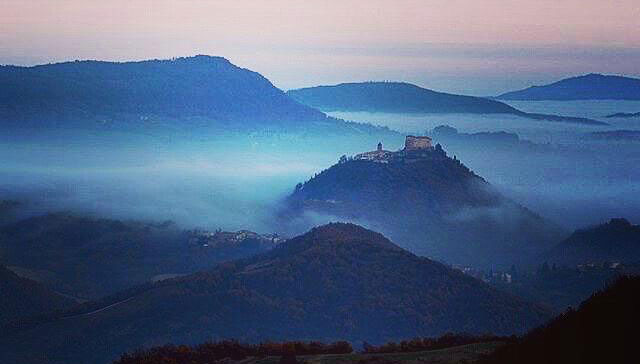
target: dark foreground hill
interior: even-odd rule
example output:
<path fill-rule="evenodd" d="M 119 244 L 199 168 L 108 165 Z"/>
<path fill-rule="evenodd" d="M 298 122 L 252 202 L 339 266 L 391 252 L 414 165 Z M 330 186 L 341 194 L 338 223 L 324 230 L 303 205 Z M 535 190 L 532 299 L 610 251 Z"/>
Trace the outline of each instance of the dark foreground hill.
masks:
<path fill-rule="evenodd" d="M 576 364 L 599 363 L 624 364 L 637 362 L 637 331 L 640 324 L 640 277 L 622 278 L 604 291 L 595 294 L 581 305 L 577 310 L 571 310 L 541 327 L 530 332 L 518 343 L 506 345 L 479 363 L 484 364 L 500 364 L 504 363 L 535 364 L 543 363 L 554 364 Z"/>
<path fill-rule="evenodd" d="M 31 277 L 58 291 L 85 299 L 95 299 L 155 279 L 190 273 L 209 268 L 222 261 L 246 257 L 272 248 L 276 244 L 269 239 L 249 232 L 207 234 L 182 230 L 170 223 L 160 224 L 76 216 L 63 213 L 56 213 L 28 218 L 0 228 L 0 262 L 16 267 Z"/>
<path fill-rule="evenodd" d="M 0 126 L 18 126 L 53 127 L 111 125 L 143 125 L 147 127 L 166 124 L 176 127 L 202 126 L 236 130 L 263 128 L 301 128 L 310 132 L 316 128 L 346 132 L 353 129 L 354 125 L 328 117 L 321 112 L 296 102 L 258 73 L 235 66 L 224 57 L 199 56 L 164 60 L 151 60 L 136 62 L 77 61 L 28 67 L 0 66 Z M 358 129 L 375 130 L 361 124 Z"/>
<path fill-rule="evenodd" d="M 604 262 L 617 263 L 640 263 L 640 226 L 634 225 L 622 218 L 616 218 L 598 226 L 575 231 L 571 236 L 556 246 L 545 258 L 551 262 L 559 264 L 572 266 L 591 263 L 600 264 Z"/>
<path fill-rule="evenodd" d="M 321 86 L 291 90 L 286 93 L 299 102 L 324 111 L 353 111 L 403 113 L 459 113 L 482 114 L 509 114 L 527 118 L 539 120 L 572 122 L 592 124 L 606 124 L 592 119 L 541 114 L 525 113 L 500 101 L 477 97 L 444 93 L 422 88 L 413 84 L 397 82 L 366 82 L 364 83 L 347 83 L 331 86 Z"/>
<path fill-rule="evenodd" d="M 28 325 L 11 327 L 0 340 L 0 362 L 37 364 L 48 358 L 48 363 L 104 363 L 138 347 L 175 343 L 196 344 L 212 339 L 234 338 L 250 343 L 267 340 L 365 341 L 376 343 L 419 336 L 433 336 L 452 331 L 457 332 L 510 334 L 520 332 L 539 324 L 549 317 L 547 312 L 488 286 L 482 282 L 443 265 L 402 250 L 380 234 L 351 224 L 329 224 L 289 240 L 269 252 L 247 259 L 224 264 L 210 271 L 146 286 L 103 309 L 89 305 L 86 310 Z"/>
<path fill-rule="evenodd" d="M 547 100 L 557 100 L 561 101 L 576 100 L 640 100 L 640 79 L 619 76 L 596 74 L 589 74 L 581 76 L 564 79 L 544 86 L 534 86 L 521 90 L 505 93 L 496 97 L 497 99 L 510 100 L 530 100 L 534 101 Z"/>
<path fill-rule="evenodd" d="M 50 290 L 35 281 L 20 277 L 10 270 L 0 264 L 0 327 L 10 321 L 29 316 L 37 315 L 70 307 L 76 303 L 75 301 Z"/>
<path fill-rule="evenodd" d="M 418 158 L 402 158 L 403 151 L 388 154 L 393 157 L 388 161 L 372 161 L 355 158 L 336 164 L 297 187 L 286 200 L 283 216 L 286 223 L 311 216 L 323 216 L 362 223 L 389 236 L 404 248 L 420 255 L 424 255 L 455 264 L 489 267 L 529 264 L 535 256 L 547 250 L 564 236 L 559 229 L 532 212 L 503 196 L 486 181 L 472 172 L 458 160 L 447 156 L 443 150 L 431 149 Z"/>

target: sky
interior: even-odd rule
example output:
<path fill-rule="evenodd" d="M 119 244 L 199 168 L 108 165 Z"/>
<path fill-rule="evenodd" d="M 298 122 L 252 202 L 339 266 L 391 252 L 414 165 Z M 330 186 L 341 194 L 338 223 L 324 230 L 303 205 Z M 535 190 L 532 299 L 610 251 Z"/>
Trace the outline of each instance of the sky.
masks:
<path fill-rule="evenodd" d="M 0 64 L 30 65 L 79 59 L 92 59 L 122 61 L 207 54 L 225 57 L 237 65 L 260 72 L 282 89 L 368 80 L 400 80 L 443 91 L 477 95 L 490 95 L 535 84 L 545 84 L 565 77 L 594 72 L 640 77 L 640 1 L 636 0 L 420 0 L 243 0 L 221 1 L 189 0 L 109 0 L 0 0 Z"/>

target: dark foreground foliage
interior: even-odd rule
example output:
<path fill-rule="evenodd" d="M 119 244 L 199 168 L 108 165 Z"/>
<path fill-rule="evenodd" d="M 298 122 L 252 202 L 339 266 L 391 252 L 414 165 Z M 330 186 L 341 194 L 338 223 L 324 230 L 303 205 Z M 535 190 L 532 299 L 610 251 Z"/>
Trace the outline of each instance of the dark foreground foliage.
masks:
<path fill-rule="evenodd" d="M 248 357 L 280 356 L 288 363 L 296 363 L 295 355 L 349 354 L 354 350 L 347 341 L 340 341 L 328 344 L 317 342 L 303 342 L 299 341 L 278 343 L 274 342 L 267 342 L 256 345 L 244 344 L 234 340 L 224 340 L 226 341 L 210 342 L 193 347 L 184 345 L 179 346 L 169 345 L 138 351 L 132 354 L 125 354 L 114 364 L 152 364 L 175 363 L 205 364 L 224 359 L 241 360 Z"/>
<path fill-rule="evenodd" d="M 565 363 L 579 364 L 584 363 L 631 363 L 637 361 L 637 328 L 640 323 L 640 276 L 621 278 L 608 288 L 593 295 L 576 310 L 569 310 L 547 324 L 530 332 L 519 342 L 504 346 L 480 362 L 482 364 L 520 363 L 518 364 Z"/>
<path fill-rule="evenodd" d="M 415 338 L 411 340 L 406 340 L 399 342 L 391 342 L 378 346 L 369 345 L 365 343 L 363 352 L 368 354 L 381 353 L 391 353 L 416 352 L 443 349 L 463 345 L 492 342 L 515 342 L 516 336 L 498 336 L 490 334 L 482 335 L 458 334 L 448 333 L 436 338 Z"/>

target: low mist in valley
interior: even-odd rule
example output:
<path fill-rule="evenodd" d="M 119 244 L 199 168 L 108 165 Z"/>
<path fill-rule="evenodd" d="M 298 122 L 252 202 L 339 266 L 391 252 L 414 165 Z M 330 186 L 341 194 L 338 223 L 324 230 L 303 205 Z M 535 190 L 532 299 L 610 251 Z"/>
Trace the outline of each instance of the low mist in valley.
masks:
<path fill-rule="evenodd" d="M 331 112 L 332 116 L 359 121 L 367 120 L 374 124 L 386 126 L 404 133 L 424 134 L 443 124 L 456 128 L 458 132 L 468 134 L 504 131 L 517 134 L 520 140 L 517 144 L 499 142 L 488 139 L 471 142 L 463 138 L 444 138 L 434 135 L 435 142 L 440 142 L 450 155 L 456 155 L 462 162 L 514 200 L 568 229 L 572 229 L 602 222 L 612 217 L 624 216 L 633 221 L 640 221 L 640 200 L 637 182 L 640 177 L 640 170 L 636 167 L 640 161 L 640 143 L 636 141 L 609 139 L 599 140 L 591 137 L 590 133 L 623 130 L 640 130 L 640 121 L 636 118 L 604 118 L 617 111 L 630 112 L 640 108 L 640 101 L 596 101 L 532 102 L 518 101 L 509 104 L 527 112 L 548 113 L 586 117 L 607 122 L 607 126 L 599 126 L 528 120 L 519 117 L 504 115 L 434 114 L 398 114 L 351 112 Z"/>
<path fill-rule="evenodd" d="M 154 130 L 136 131 L 106 128 L 89 130 L 62 129 L 38 133 L 14 131 L 3 134 L 0 144 L 0 156 L 3 160 L 1 190 L 3 199 L 22 201 L 21 215 L 40 214 L 52 211 L 64 211 L 110 218 L 176 222 L 180 227 L 234 230 L 246 229 L 262 232 L 298 233 L 318 224 L 333 220 L 332 216 L 314 216 L 292 223 L 286 230 L 274 223 L 280 201 L 291 192 L 296 184 L 304 181 L 335 163 L 342 154 L 351 155 L 373 149 L 379 140 L 371 135 L 331 136 L 289 133 L 220 132 L 204 128 L 191 131 Z M 517 106 L 527 111 L 577 115 L 606 120 L 610 126 L 583 126 L 575 124 L 534 121 L 511 116 L 435 115 L 408 115 L 369 113 L 331 113 L 341 118 L 387 126 L 400 132 L 381 140 L 387 150 L 399 150 L 403 144 L 403 133 L 423 134 L 442 124 L 457 128 L 459 134 L 504 131 L 518 134 L 521 142 L 514 144 L 486 141 L 469 142 L 464 139 L 434 137 L 446 150 L 511 198 L 568 230 L 601 222 L 616 216 L 623 216 L 633 221 L 640 221 L 640 200 L 636 182 L 639 177 L 640 148 L 636 142 L 588 139 L 590 132 L 624 129 L 640 129 L 636 119 L 603 119 L 602 115 L 617 111 L 640 109 L 639 102 L 599 102 L 593 103 L 575 102 L 563 103 L 519 102 Z"/>
<path fill-rule="evenodd" d="M 36 215 L 54 211 L 62 211 L 121 219 L 133 219 L 157 221 L 172 220 L 182 227 L 232 230 L 249 229 L 261 232 L 272 232 L 278 202 L 292 191 L 295 185 L 336 162 L 342 154 L 354 154 L 376 143 L 366 137 L 358 138 L 311 136 L 279 134 L 222 133 L 207 131 L 186 134 L 155 131 L 143 134 L 126 132 L 75 130 L 59 130 L 36 136 L 16 131 L 3 135 L 0 145 L 0 156 L 5 162 L 0 172 L 2 176 L 0 191 L 3 200 L 15 200 L 21 202 L 20 215 Z M 398 133 L 396 144 L 403 138 Z"/>

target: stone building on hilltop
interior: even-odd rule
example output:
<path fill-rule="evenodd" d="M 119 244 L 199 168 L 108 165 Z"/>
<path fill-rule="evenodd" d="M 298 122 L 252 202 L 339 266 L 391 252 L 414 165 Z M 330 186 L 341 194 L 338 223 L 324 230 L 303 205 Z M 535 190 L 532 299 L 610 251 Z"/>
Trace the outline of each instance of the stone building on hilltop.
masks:
<path fill-rule="evenodd" d="M 419 136 L 407 135 L 405 141 L 405 146 L 404 151 L 410 151 L 425 150 L 433 148 L 432 139 L 427 136 Z"/>
<path fill-rule="evenodd" d="M 416 136 L 411 135 L 406 136 L 404 148 L 395 152 L 384 150 L 381 141 L 377 146 L 376 150 L 359 154 L 353 157 L 354 160 L 363 160 L 381 163 L 388 163 L 392 161 L 404 161 L 409 162 L 421 159 L 433 159 L 445 154 L 443 152 L 441 148 L 433 147 L 432 138 L 425 136 Z"/>
<path fill-rule="evenodd" d="M 365 160 L 378 162 L 383 163 L 388 163 L 393 156 L 394 152 L 384 150 L 381 142 L 379 142 L 375 151 L 367 152 L 356 155 L 353 159 L 360 160 Z"/>

